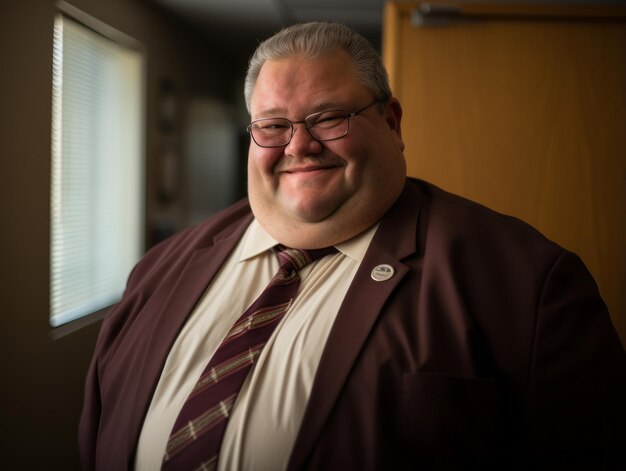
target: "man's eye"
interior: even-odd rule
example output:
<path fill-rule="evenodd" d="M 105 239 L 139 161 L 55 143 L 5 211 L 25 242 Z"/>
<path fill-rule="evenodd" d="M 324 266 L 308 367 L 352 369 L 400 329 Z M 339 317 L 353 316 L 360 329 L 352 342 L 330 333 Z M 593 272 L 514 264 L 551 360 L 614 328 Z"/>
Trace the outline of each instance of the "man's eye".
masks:
<path fill-rule="evenodd" d="M 269 122 L 265 123 L 258 123 L 256 127 L 261 130 L 265 131 L 280 130 L 284 130 L 289 128 L 288 124 L 284 122 Z"/>
<path fill-rule="evenodd" d="M 323 115 L 317 118 L 313 124 L 313 126 L 326 128 L 335 126 L 341 123 L 345 118 L 345 114 L 330 114 L 326 115 Z"/>

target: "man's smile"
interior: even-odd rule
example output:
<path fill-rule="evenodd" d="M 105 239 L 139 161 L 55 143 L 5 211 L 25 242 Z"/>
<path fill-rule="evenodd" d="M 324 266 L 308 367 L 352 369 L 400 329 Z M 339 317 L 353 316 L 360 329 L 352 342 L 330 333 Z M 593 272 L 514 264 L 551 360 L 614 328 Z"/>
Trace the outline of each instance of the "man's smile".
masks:
<path fill-rule="evenodd" d="M 274 169 L 275 174 L 279 175 L 282 174 L 307 174 L 311 176 L 318 173 L 323 173 L 326 171 L 345 167 L 347 162 L 335 156 L 328 156 L 326 157 L 317 157 L 313 159 L 305 158 L 306 159 L 299 158 L 297 159 L 285 157 L 279 162 Z"/>
<path fill-rule="evenodd" d="M 341 167 L 337 165 L 301 165 L 299 166 L 292 167 L 285 169 L 281 170 L 280 173 L 296 174 L 301 173 L 307 173 L 322 172 L 322 171 L 335 169 Z"/>

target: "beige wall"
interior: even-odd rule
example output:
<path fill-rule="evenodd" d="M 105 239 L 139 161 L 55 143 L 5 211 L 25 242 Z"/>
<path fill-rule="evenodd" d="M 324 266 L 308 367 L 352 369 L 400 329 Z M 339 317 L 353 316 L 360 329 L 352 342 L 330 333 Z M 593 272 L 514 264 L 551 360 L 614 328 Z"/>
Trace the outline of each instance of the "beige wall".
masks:
<path fill-rule="evenodd" d="M 76 442 L 76 428 L 81 406 L 84 376 L 100 323 L 95 323 L 71 333 L 52 330 L 48 324 L 50 147 L 52 30 L 55 11 L 55 0 L 1 0 L 0 5 L 0 57 L 2 65 L 0 76 L 0 193 L 0 373 L 2 377 L 0 384 L 0 469 L 79 469 Z M 213 96 L 229 102 L 231 93 L 226 63 L 190 33 L 147 2 L 139 0 L 74 0 L 72 4 L 87 13 L 142 42 L 147 56 L 147 107 L 146 112 L 147 198 L 148 220 L 160 211 L 155 198 L 154 163 L 160 143 L 156 106 L 159 80 L 169 78 L 179 85 L 183 101 L 190 94 Z M 175 202 L 173 213 L 183 222 L 184 216 L 181 202 Z"/>

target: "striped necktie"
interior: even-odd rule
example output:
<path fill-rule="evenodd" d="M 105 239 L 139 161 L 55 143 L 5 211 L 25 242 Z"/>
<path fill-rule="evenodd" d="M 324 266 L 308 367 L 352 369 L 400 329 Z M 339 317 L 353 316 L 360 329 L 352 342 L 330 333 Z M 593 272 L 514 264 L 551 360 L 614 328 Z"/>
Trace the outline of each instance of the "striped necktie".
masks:
<path fill-rule="evenodd" d="M 312 250 L 285 249 L 279 246 L 277 255 L 281 266 L 263 292 L 238 320 L 229 331 L 201 375 L 196 385 L 186 400 L 176 421 L 167 444 L 162 471 L 206 470 L 217 469 L 217 459 L 230 413 L 240 388 L 275 328 L 285 314 L 296 295 L 300 282 L 299 270 L 307 264 L 336 251 L 334 247 Z"/>

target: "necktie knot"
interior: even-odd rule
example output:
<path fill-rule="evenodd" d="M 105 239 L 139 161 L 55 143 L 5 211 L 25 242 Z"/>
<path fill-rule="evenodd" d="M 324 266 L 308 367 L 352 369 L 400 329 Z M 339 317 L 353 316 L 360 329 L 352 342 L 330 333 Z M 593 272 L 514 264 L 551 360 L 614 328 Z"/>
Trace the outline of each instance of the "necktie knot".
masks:
<path fill-rule="evenodd" d="M 286 248 L 283 246 L 279 246 L 277 254 L 279 261 L 281 270 L 286 270 L 287 272 L 298 271 L 307 265 L 329 254 L 336 252 L 335 247 L 328 247 L 320 249 L 308 250 Z"/>

